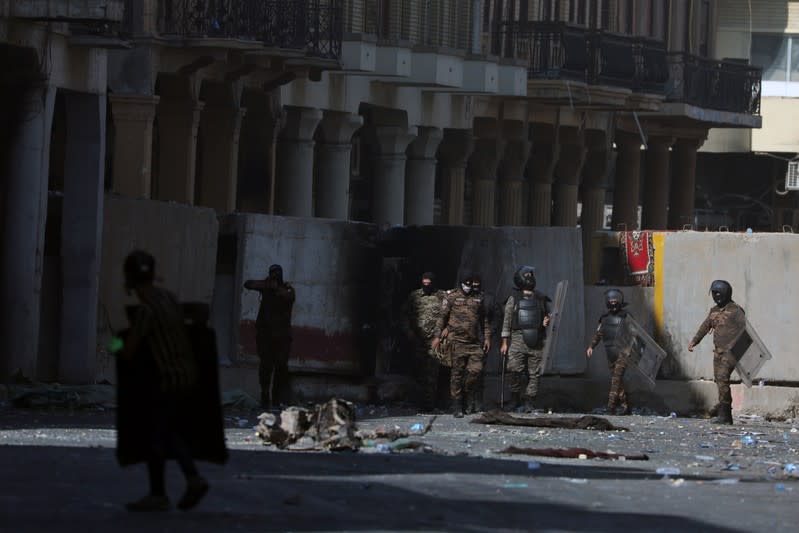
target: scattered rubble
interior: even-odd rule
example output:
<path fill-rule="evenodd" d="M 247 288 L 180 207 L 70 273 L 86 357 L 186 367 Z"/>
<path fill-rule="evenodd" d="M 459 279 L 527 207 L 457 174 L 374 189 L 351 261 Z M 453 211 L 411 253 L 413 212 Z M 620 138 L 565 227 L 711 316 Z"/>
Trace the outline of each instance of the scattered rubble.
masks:
<path fill-rule="evenodd" d="M 621 454 L 617 453 L 596 451 L 584 448 L 523 448 L 510 446 L 497 453 L 508 454 L 515 454 L 559 458 L 570 458 L 585 459 L 592 458 L 626 460 L 647 460 L 650 458 L 645 454 Z"/>
<path fill-rule="evenodd" d="M 619 427 L 614 425 L 605 418 L 589 415 L 578 417 L 536 417 L 532 418 L 524 417 L 517 417 L 498 410 L 492 410 L 483 413 L 477 418 L 470 421 L 471 423 L 480 424 L 493 424 L 518 426 L 539 427 L 573 429 L 587 429 L 603 431 L 628 431 L 627 428 Z"/>

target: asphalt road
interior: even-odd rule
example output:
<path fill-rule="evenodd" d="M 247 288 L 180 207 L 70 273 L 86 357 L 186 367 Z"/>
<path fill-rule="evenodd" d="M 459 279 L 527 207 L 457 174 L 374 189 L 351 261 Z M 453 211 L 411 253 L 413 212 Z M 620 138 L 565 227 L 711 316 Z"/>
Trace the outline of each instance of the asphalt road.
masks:
<path fill-rule="evenodd" d="M 114 412 L 86 409 L 77 411 L 0 409 L 0 531 L 330 531 L 337 530 L 360 531 L 693 531 L 714 532 L 795 531 L 799 513 L 799 479 L 784 472 L 786 463 L 799 464 L 799 420 L 781 422 L 738 418 L 734 426 L 714 426 L 708 420 L 643 416 L 607 417 L 630 431 L 622 432 L 478 425 L 441 414 L 427 435 L 413 439 L 426 443 L 426 450 L 380 453 L 372 448 L 354 452 L 320 453 L 276 451 L 263 446 L 250 427 L 256 423 L 255 412 L 228 412 L 225 424 L 232 459 L 225 466 L 199 465 L 212 486 L 208 496 L 193 511 L 140 515 L 127 513 L 122 505 L 143 495 L 147 486 L 144 466 L 119 468 L 114 457 Z M 525 457 L 497 453 L 509 445 L 525 447 L 579 447 L 630 455 L 646 453 L 648 461 Z M 430 415 L 368 407 L 360 409 L 362 429 L 395 424 L 403 428 L 429 420 Z M 182 480 L 174 463 L 168 469 L 168 486 L 173 502 L 181 495 Z M 679 468 L 679 474 L 658 475 L 658 468 Z"/>

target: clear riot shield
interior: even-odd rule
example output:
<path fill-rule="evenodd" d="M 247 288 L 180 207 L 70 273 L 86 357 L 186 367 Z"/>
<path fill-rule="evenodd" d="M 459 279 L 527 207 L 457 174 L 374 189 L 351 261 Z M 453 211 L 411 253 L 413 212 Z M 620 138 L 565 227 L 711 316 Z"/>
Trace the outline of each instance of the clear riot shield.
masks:
<path fill-rule="evenodd" d="M 736 370 L 742 381 L 747 387 L 751 387 L 754 379 L 761 368 L 772 356 L 747 319 L 746 322 L 746 327 L 741 333 L 730 350 L 738 360 L 736 366 Z"/>
<path fill-rule="evenodd" d="M 661 365 L 667 354 L 637 322 L 628 314 L 622 324 L 616 342 L 620 353 L 629 352 L 629 365 L 635 367 L 651 389 L 655 389 L 656 377 Z"/>
<path fill-rule="evenodd" d="M 552 358 L 556 350 L 562 315 L 568 288 L 568 280 L 563 280 L 557 283 L 554 301 L 550 315 L 550 320 L 546 330 L 546 338 L 542 356 L 542 373 L 546 372 L 550 370 Z"/>

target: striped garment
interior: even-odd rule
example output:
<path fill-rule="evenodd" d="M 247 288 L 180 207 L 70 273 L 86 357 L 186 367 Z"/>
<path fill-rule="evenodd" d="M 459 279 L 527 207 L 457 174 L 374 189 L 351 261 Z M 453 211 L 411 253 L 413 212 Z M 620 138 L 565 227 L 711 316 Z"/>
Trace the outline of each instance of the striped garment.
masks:
<path fill-rule="evenodd" d="M 137 338 L 149 349 L 157 368 L 161 390 L 168 392 L 176 392 L 185 391 L 196 383 L 197 370 L 186 329 L 182 309 L 173 294 L 161 288 L 151 287 L 139 293 L 140 304 L 133 327 L 133 335 Z"/>

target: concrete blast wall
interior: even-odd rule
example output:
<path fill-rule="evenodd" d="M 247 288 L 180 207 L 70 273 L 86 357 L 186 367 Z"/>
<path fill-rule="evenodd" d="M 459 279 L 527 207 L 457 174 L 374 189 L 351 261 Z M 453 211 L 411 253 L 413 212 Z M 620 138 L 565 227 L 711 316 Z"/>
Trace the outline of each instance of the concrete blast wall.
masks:
<path fill-rule="evenodd" d="M 135 296 L 127 296 L 124 290 L 123 263 L 128 253 L 135 249 L 142 249 L 154 255 L 156 262 L 156 275 L 158 284 L 174 292 L 181 301 L 211 302 L 214 289 L 214 266 L 216 262 L 218 223 L 214 210 L 175 203 L 119 197 L 115 195 L 106 195 L 104 212 L 102 265 L 100 275 L 100 308 L 98 315 L 101 329 L 107 328 L 107 321 L 114 330 L 127 327 L 124 305 L 136 304 Z M 114 379 L 112 362 L 100 354 L 98 364 L 98 379 Z M 99 342 L 109 331 L 101 331 Z"/>

